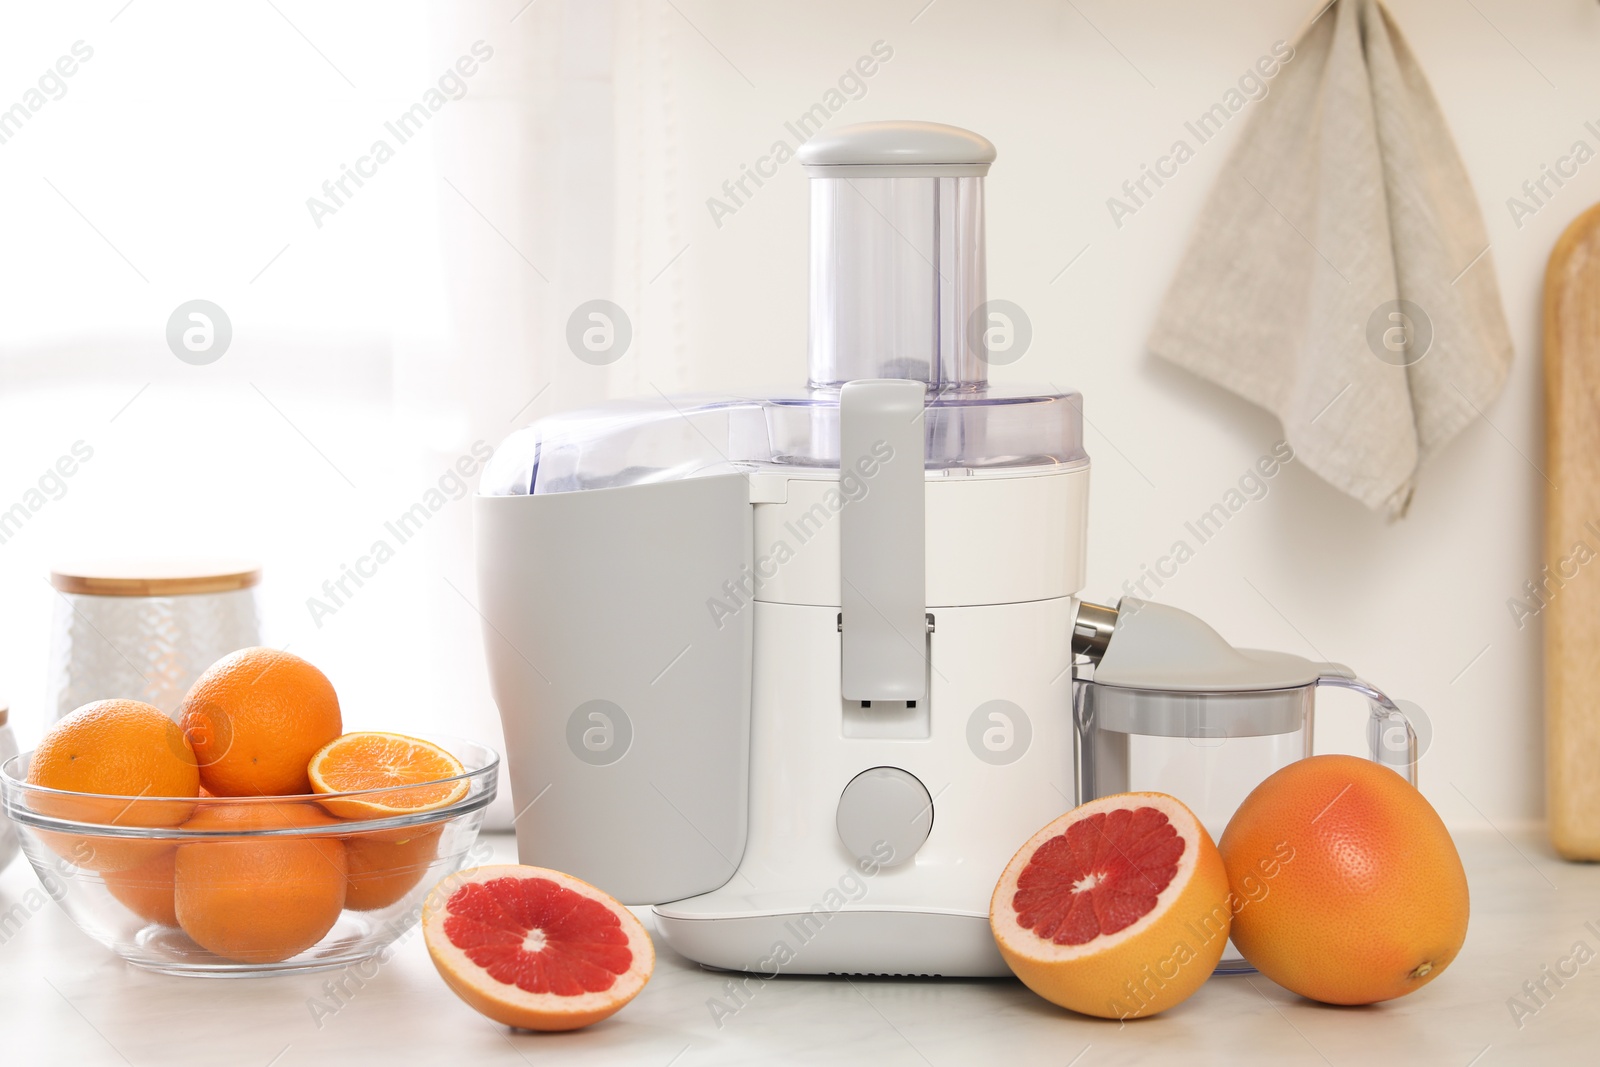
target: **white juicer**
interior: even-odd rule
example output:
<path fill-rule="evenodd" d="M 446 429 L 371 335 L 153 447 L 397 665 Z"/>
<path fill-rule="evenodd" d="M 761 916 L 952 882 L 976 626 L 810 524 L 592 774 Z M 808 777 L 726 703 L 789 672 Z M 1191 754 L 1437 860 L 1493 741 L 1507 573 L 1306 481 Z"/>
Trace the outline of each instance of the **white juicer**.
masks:
<path fill-rule="evenodd" d="M 481 600 L 493 687 L 503 717 L 521 860 L 576 874 L 632 904 L 653 904 L 658 932 L 679 953 L 710 966 L 750 972 L 1008 975 L 987 925 L 990 893 L 1016 846 L 1074 803 L 1073 633 L 1083 579 L 1088 474 L 1078 394 L 988 385 L 983 182 L 995 150 L 984 138 L 950 126 L 895 121 L 819 134 L 800 150 L 811 188 L 809 386 L 794 396 L 682 398 L 627 402 L 545 419 L 511 437 L 492 460 L 475 503 Z"/>
<path fill-rule="evenodd" d="M 854 973 L 984 976 L 1008 974 L 988 930 L 989 897 L 1014 848 L 1074 803 L 1123 789 L 1168 791 L 1202 814 L 1216 835 L 1253 784 L 1311 751 L 1313 689 L 1331 685 L 1366 697 L 1370 756 L 1415 780 L 1419 740 L 1405 709 L 1342 666 L 1231 646 L 1192 614 L 1126 597 L 1116 609 L 1081 602 L 1088 475 L 1078 394 L 990 386 L 990 329 L 1010 324 L 986 303 L 982 188 L 994 147 L 956 127 L 904 122 L 860 125 L 816 137 L 801 149 L 812 197 L 809 387 L 793 396 L 680 398 L 630 402 L 545 419 L 511 437 L 490 463 L 475 502 L 480 590 L 491 679 L 503 720 L 521 860 L 578 875 L 633 905 L 652 904 L 658 932 L 679 953 L 710 966 L 755 974 Z"/>

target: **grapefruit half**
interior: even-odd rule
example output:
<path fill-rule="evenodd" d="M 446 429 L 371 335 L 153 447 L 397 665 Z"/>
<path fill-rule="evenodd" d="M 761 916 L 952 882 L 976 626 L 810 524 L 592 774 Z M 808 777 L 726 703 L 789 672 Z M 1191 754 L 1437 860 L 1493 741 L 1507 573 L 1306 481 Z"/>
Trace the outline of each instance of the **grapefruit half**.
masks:
<path fill-rule="evenodd" d="M 1217 849 L 1194 813 L 1173 797 L 1159 793 L 1127 793 L 1096 799 L 1060 817 L 1036 833 L 1013 857 L 999 880 L 991 901 L 990 926 L 1003 957 L 1016 975 L 1034 992 L 1058 1005 L 1092 1016 L 1123 1019 L 1154 1015 L 1186 999 L 1211 975 L 1227 942 L 1231 917 L 1227 874 Z"/>
<path fill-rule="evenodd" d="M 431 958 L 447 985 L 471 1007 L 499 1023 L 528 1030 L 555 1031 L 578 1029 L 607 1018 L 633 999 L 650 979 L 654 964 L 653 945 L 643 925 L 626 907 L 588 883 L 556 871 L 531 866 L 494 865 L 464 871 L 445 879 L 431 891 L 423 908 L 423 933 Z"/>

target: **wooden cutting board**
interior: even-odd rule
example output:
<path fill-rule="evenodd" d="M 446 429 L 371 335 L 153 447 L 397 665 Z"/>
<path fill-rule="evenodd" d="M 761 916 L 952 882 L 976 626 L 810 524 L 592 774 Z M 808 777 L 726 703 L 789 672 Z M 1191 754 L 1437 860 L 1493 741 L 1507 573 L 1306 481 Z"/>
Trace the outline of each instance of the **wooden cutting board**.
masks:
<path fill-rule="evenodd" d="M 1578 218 L 1557 242 L 1548 264 L 1544 297 L 1544 361 L 1548 492 L 1544 538 L 1544 608 L 1547 819 L 1552 842 L 1563 858 L 1600 861 L 1600 208 L 1599 204 Z"/>

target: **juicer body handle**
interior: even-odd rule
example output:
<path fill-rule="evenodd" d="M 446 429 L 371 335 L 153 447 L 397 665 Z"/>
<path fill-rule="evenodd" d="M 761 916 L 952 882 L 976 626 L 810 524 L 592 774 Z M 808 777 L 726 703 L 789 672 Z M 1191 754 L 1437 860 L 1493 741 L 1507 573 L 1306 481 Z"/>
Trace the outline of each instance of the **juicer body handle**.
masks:
<path fill-rule="evenodd" d="M 1414 728 L 1402 709 L 1381 690 L 1357 677 L 1348 668 L 1338 664 L 1326 664 L 1314 684 L 1318 687 L 1342 688 L 1356 692 L 1367 698 L 1372 711 L 1366 727 L 1370 756 L 1373 761 L 1390 767 L 1403 775 L 1412 786 L 1417 786 L 1417 769 L 1418 743 Z"/>

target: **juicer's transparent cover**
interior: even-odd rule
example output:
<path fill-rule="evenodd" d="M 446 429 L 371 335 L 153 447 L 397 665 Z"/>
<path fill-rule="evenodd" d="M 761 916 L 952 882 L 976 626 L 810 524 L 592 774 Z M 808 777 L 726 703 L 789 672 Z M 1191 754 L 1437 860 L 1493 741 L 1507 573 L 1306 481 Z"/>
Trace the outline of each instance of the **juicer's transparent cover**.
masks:
<path fill-rule="evenodd" d="M 929 393 L 924 416 L 926 469 L 947 476 L 1001 469 L 1083 465 L 1081 396 L 1073 391 L 1019 389 L 989 385 L 984 337 L 989 327 L 984 250 L 983 181 L 995 153 L 990 142 L 968 131 L 928 122 L 866 123 L 817 136 L 800 148 L 811 191 L 809 378 L 806 390 L 790 397 L 666 397 L 625 401 L 543 419 L 509 437 L 486 469 L 479 491 L 487 495 L 543 494 L 625 486 L 769 467 L 838 468 L 840 386 L 853 379 L 891 378 L 923 381 Z"/>
<path fill-rule="evenodd" d="M 542 494 L 624 486 L 772 467 L 838 468 L 838 393 L 830 395 L 767 398 L 701 397 L 620 401 L 576 412 L 548 417 L 512 435 L 494 455 L 483 477 L 480 492 L 489 495 Z M 1077 393 L 1039 394 L 987 388 L 983 391 L 931 398 L 924 415 L 927 470 L 951 476 L 997 468 L 1079 465 L 1087 461 L 1082 446 L 1080 397 Z"/>

